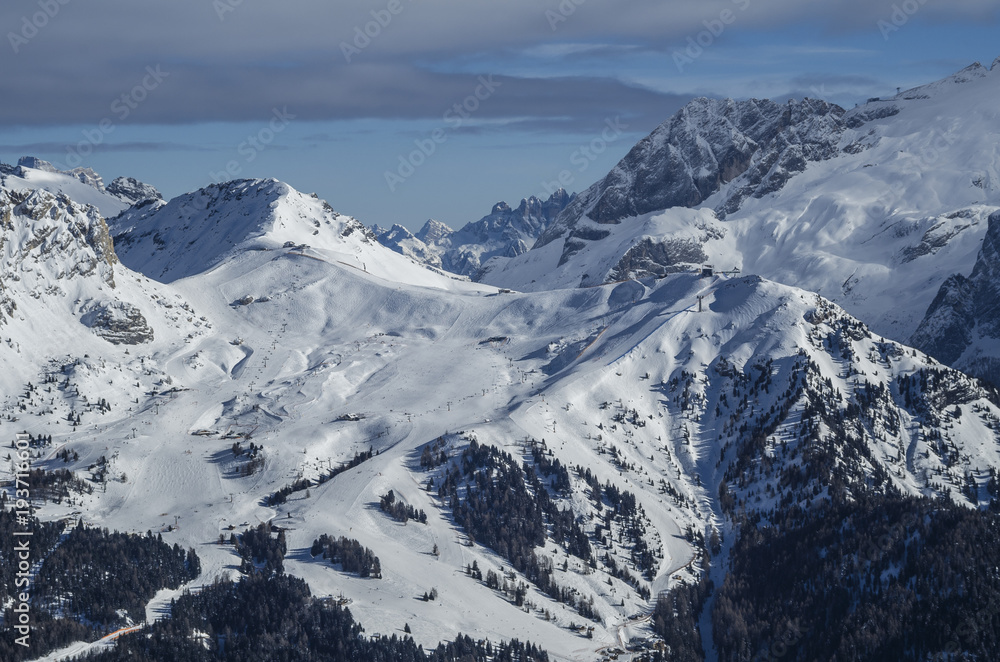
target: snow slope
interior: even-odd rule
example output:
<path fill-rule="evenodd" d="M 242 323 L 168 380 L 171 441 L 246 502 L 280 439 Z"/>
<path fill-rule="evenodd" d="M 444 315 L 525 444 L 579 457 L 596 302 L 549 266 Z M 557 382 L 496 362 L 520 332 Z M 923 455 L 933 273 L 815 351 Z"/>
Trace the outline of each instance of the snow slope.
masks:
<path fill-rule="evenodd" d="M 63 194 L 55 195 L 42 190 L 0 190 L 0 252 L 4 258 L 0 272 L 0 320 L 4 368 L 0 380 L 4 409 L 12 419 L 31 408 L 43 413 L 36 434 L 47 434 L 49 426 L 68 427 L 68 414 L 94 411 L 102 398 L 125 411 L 136 397 L 142 397 L 166 376 L 148 358 L 158 351 L 175 351 L 187 341 L 209 332 L 211 324 L 175 292 L 126 269 L 118 263 L 106 225 L 95 207 L 78 205 Z M 43 381 L 51 384 L 43 391 L 38 388 Z"/>
<path fill-rule="evenodd" d="M 662 555 L 648 588 L 655 594 L 698 572 L 703 560 L 684 532 L 726 527 L 718 494 L 724 479 L 747 508 L 768 509 L 780 496 L 760 500 L 766 476 L 734 474 L 744 453 L 731 418 L 751 424 L 783 402 L 785 383 L 809 382 L 768 438 L 765 453 L 781 456 L 789 438 L 809 444 L 793 427 L 808 399 L 824 397 L 824 378 L 842 393 L 837 407 L 847 407 L 859 390 L 857 374 L 882 385 L 934 366 L 933 361 L 871 334 L 842 311 L 806 292 L 755 278 L 699 278 L 685 274 L 590 288 L 511 295 L 427 272 L 435 283 L 415 284 L 361 270 L 341 259 L 353 238 L 342 234 L 335 248 L 284 248 L 265 235 L 266 250 L 246 249 L 194 275 L 156 286 L 207 318 L 212 331 L 171 343 L 167 337 L 136 355 L 107 343 L 81 346 L 88 356 L 69 373 L 67 392 L 109 395 L 110 409 L 85 412 L 75 430 L 40 392 L 8 405 L 3 428 L 54 434 L 47 461 L 87 476 L 86 467 L 102 455 L 110 459 L 112 479 L 103 490 L 41 509 L 46 518 L 77 513 L 93 524 L 129 531 L 161 530 L 166 541 L 198 548 L 206 582 L 239 566 L 232 546 L 218 544 L 218 536 L 272 519 L 288 529 L 287 571 L 306 578 L 317 595 L 343 596 L 369 633 L 395 634 L 407 623 L 425 647 L 463 631 L 492 639 L 527 638 L 549 649 L 556 660 L 592 660 L 631 632 L 647 636 L 649 602 L 599 563 L 593 572 L 549 540 L 543 552 L 555 561 L 557 582 L 595 600 L 599 621 L 591 622 L 532 588 L 527 612 L 464 573 L 473 560 L 484 570 L 511 570 L 508 562 L 467 538 L 425 483 L 431 475 L 418 465 L 421 448 L 441 437 L 452 454 L 474 437 L 524 459 L 526 438 L 542 441 L 565 466 L 585 466 L 599 478 L 635 495 L 647 519 L 645 538 Z M 854 438 L 833 440 L 847 457 L 863 457 L 852 477 L 858 486 L 882 474 L 905 491 L 961 495 L 960 482 L 935 484 L 954 473 L 919 429 L 929 424 L 924 404 L 908 406 L 897 395 L 876 410 L 907 423 L 890 431 L 880 422 Z M 953 441 L 977 470 L 1000 465 L 997 442 L 989 421 L 1000 412 L 972 382 L 957 373 L 946 374 L 965 394 Z M 324 533 L 355 538 L 382 558 L 382 580 L 349 577 L 307 552 L 313 540 Z M 267 505 L 267 495 L 301 477 L 312 479 L 371 447 L 376 457 L 277 506 Z M 428 524 L 399 524 L 378 511 L 378 498 L 391 489 L 405 502 L 428 512 Z M 573 493 L 560 499 L 592 533 L 595 513 L 583 480 L 573 473 Z M 248 476 L 230 450 L 236 436 L 263 445 L 263 468 Z M 754 391 L 751 408 L 732 394 L 753 387 L 764 364 L 780 389 Z M 7 321 L 2 331 L 25 339 L 42 328 L 28 316 Z M 613 538 L 605 551 L 629 568 L 629 546 Z M 23 364 L 44 373 L 43 345 Z M 79 462 L 54 461 L 61 447 L 80 453 Z M 574 622 L 596 627 L 592 641 L 569 628 Z M 130 385 L 121 394 L 99 386 L 100 379 Z M 434 587 L 441 596 L 431 603 L 415 599 Z M 235 305 L 250 292 L 254 301 Z"/>
<path fill-rule="evenodd" d="M 456 279 L 441 276 L 379 245 L 371 232 L 355 219 L 338 213 L 326 202 L 313 195 L 306 195 L 277 180 L 237 180 L 209 186 L 166 202 L 160 201 L 137 205 L 109 221 L 118 256 L 126 266 L 163 282 L 171 282 L 212 269 L 227 259 L 242 259 L 252 251 L 294 250 L 309 256 L 315 248 L 331 251 L 326 257 L 380 276 L 449 288 Z"/>

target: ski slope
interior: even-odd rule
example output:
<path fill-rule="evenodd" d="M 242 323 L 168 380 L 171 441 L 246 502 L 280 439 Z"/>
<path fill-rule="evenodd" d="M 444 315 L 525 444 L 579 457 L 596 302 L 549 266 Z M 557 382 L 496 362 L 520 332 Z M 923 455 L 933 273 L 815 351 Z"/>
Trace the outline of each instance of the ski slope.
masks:
<path fill-rule="evenodd" d="M 569 571 L 557 571 L 559 582 L 595 598 L 600 621 L 590 641 L 568 626 L 587 623 L 577 613 L 532 589 L 528 597 L 537 608 L 525 612 L 463 572 L 473 560 L 485 571 L 510 565 L 481 545 L 471 547 L 434 494 L 427 493 L 418 460 L 422 446 L 442 436 L 461 446 L 463 433 L 523 458 L 525 438 L 543 439 L 561 463 L 587 467 L 601 479 L 635 494 L 650 521 L 648 536 L 664 554 L 651 587 L 653 595 L 701 571 L 696 552 L 682 534 L 688 526 L 725 528 L 715 489 L 721 477 L 716 423 L 673 405 L 665 383 L 685 372 L 708 376 L 722 355 L 741 366 L 765 357 L 787 360 L 803 348 L 816 295 L 757 279 L 683 275 L 590 288 L 519 294 L 450 279 L 426 270 L 426 284 L 414 284 L 355 268 L 336 251 L 293 247 L 242 253 L 194 276 L 159 285 L 211 322 L 211 329 L 189 337 L 168 336 L 142 349 L 91 348 L 105 364 L 102 374 L 149 381 L 112 399 L 109 413 L 87 416 L 75 432 L 56 415 L 32 414 L 31 427 L 54 434 L 49 458 L 66 446 L 81 456 L 68 467 L 80 472 L 103 455 L 110 460 L 112 478 L 103 490 L 42 511 L 45 517 L 82 516 L 91 524 L 127 531 L 161 531 L 166 541 L 196 548 L 204 566 L 201 582 L 236 573 L 240 559 L 217 539 L 267 520 L 287 529 L 286 571 L 307 579 L 316 595 L 344 598 L 369 633 L 400 633 L 406 623 L 425 648 L 463 632 L 497 640 L 518 637 L 543 645 L 559 660 L 592 660 L 634 634 L 647 637 L 650 603 L 600 570 L 590 573 L 550 541 L 544 550 L 558 565 L 567 558 Z M 378 553 L 384 572 L 380 580 L 351 578 L 307 553 L 312 541 L 324 533 L 355 538 Z M 265 496 L 303 476 L 311 479 L 371 447 L 375 458 L 274 508 Z M 404 501 L 428 513 L 428 524 L 399 524 L 378 511 L 378 498 L 391 489 Z M 993 433 L 970 417 L 966 436 L 980 466 L 1000 464 Z M 244 477 L 230 449 L 236 436 L 264 446 L 264 469 Z M 918 493 L 929 467 L 913 466 L 899 483 Z M 567 503 L 587 519 L 590 503 L 576 490 Z M 642 427 L 613 422 L 612 413 L 634 410 Z M 417 598 L 435 587 L 441 597 L 431 603 Z M 660 482 L 685 498 L 682 504 L 668 498 Z M 927 358 L 912 360 L 898 370 L 913 370 Z M 155 382 L 139 370 L 156 365 Z M 727 387 L 710 386 L 709 401 Z M 250 293 L 253 303 L 233 303 Z M 4 428 L 26 426 L 26 417 Z"/>

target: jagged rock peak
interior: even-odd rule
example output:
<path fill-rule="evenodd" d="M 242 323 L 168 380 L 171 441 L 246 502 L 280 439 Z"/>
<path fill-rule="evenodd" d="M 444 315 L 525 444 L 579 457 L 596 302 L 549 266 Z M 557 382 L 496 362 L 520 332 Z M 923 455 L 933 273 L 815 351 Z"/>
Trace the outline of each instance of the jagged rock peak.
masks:
<path fill-rule="evenodd" d="M 20 167 L 24 167 L 49 172 L 61 172 L 49 162 L 32 156 L 24 156 L 19 159 L 17 165 Z"/>
<path fill-rule="evenodd" d="M 422 241 L 426 243 L 435 243 L 440 241 L 450 235 L 454 233 L 454 230 L 444 223 L 433 219 L 429 219 L 415 236 Z"/>
<path fill-rule="evenodd" d="M 420 237 L 436 236 L 440 233 L 445 238 L 454 231 L 442 223 L 431 220 L 425 224 L 423 229 L 415 235 L 402 225 L 396 223 L 388 230 L 377 233 L 378 241 L 383 245 L 398 253 L 435 268 L 441 268 L 441 259 L 432 246 L 427 243 Z"/>
<path fill-rule="evenodd" d="M 154 187 L 131 177 L 118 177 L 109 184 L 106 189 L 107 192 L 133 204 L 149 200 L 162 200 L 163 198 L 159 191 Z"/>
<path fill-rule="evenodd" d="M 444 223 L 430 219 L 415 235 L 401 226 L 395 226 L 389 230 L 373 228 L 380 243 L 393 250 L 433 267 L 474 278 L 482 272 L 483 264 L 494 257 L 514 257 L 528 251 L 539 235 L 574 197 L 562 189 L 558 189 L 545 202 L 534 196 L 522 199 L 517 209 L 502 201 L 493 205 L 490 214 L 455 231 Z"/>
<path fill-rule="evenodd" d="M 54 194 L 44 190 L 29 190 L 12 191 L 0 189 L 0 247 L 5 267 L 14 268 L 26 261 L 32 264 L 43 265 L 43 271 L 55 280 L 89 276 L 96 273 L 110 286 L 114 287 L 113 267 L 118 261 L 108 226 L 96 208 L 77 204 L 64 194 Z"/>
<path fill-rule="evenodd" d="M 838 143 L 845 129 L 844 108 L 818 99 L 791 100 L 786 104 L 756 99 L 743 100 L 698 98 L 693 100 L 636 145 L 606 177 L 575 198 L 539 238 L 537 248 L 567 235 L 584 216 L 599 224 L 619 224 L 623 219 L 674 207 L 693 207 L 701 204 L 732 181 L 735 185 L 716 209 L 723 215 L 734 212 L 747 197 L 761 197 L 782 188 L 789 178 L 802 171 L 808 162 L 828 159 L 839 154 Z"/>
<path fill-rule="evenodd" d="M 550 194 L 548 200 L 542 201 L 538 197 L 532 196 L 527 200 L 538 200 L 542 205 L 557 206 L 564 208 L 571 202 L 575 195 L 562 188 L 560 188 Z"/>
<path fill-rule="evenodd" d="M 79 167 L 63 172 L 72 176 L 81 182 L 96 189 L 101 192 L 106 192 L 102 177 L 92 169 L 88 167 Z"/>
<path fill-rule="evenodd" d="M 390 229 L 382 231 L 384 234 L 390 237 L 405 239 L 409 239 L 414 238 L 415 235 L 407 228 L 399 224 L 393 224 Z"/>

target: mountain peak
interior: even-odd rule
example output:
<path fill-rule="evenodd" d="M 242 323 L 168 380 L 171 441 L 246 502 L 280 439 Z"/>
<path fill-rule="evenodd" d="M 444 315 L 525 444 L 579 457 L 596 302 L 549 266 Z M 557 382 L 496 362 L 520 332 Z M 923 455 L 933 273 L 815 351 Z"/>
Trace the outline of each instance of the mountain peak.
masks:
<path fill-rule="evenodd" d="M 709 99 L 702 97 L 691 101 L 642 140 L 617 164 L 607 176 L 576 197 L 539 238 L 536 248 L 561 238 L 572 240 L 572 232 L 583 218 L 587 218 L 599 225 L 617 225 L 625 219 L 673 207 L 694 207 L 702 204 L 729 184 L 734 183 L 716 209 L 722 214 L 734 213 L 747 197 L 761 197 L 781 189 L 790 178 L 805 170 L 807 163 L 829 159 L 839 154 L 838 143 L 845 129 L 844 109 L 822 100 L 808 99 L 781 104 L 768 100 Z"/>
<path fill-rule="evenodd" d="M 965 83 L 989 76 L 990 70 L 977 61 L 952 75 L 945 78 L 942 82 L 952 82 L 958 84 Z"/>
<path fill-rule="evenodd" d="M 17 165 L 20 167 L 30 168 L 48 172 L 61 172 L 49 162 L 32 156 L 24 156 L 19 158 Z"/>
<path fill-rule="evenodd" d="M 147 200 L 163 200 L 162 196 L 156 188 L 131 177 L 118 177 L 109 184 L 106 188 L 107 192 L 131 204 L 135 204 Z"/>
<path fill-rule="evenodd" d="M 16 167 L 3 170 L 8 177 L 4 184 L 8 189 L 18 189 L 45 190 L 57 195 L 64 194 L 79 204 L 95 205 L 105 217 L 115 216 L 135 202 L 106 189 L 101 175 L 88 167 L 78 167 L 71 170 L 59 170 L 52 164 L 36 157 L 26 156 L 20 158 Z"/>
<path fill-rule="evenodd" d="M 92 187 L 103 193 L 105 190 L 102 177 L 90 167 L 77 167 L 70 170 L 58 170 L 52 163 L 36 157 L 30 156 L 23 156 L 18 161 L 18 167 L 36 170 L 44 172 L 60 174 L 71 176 L 82 183 Z"/>
<path fill-rule="evenodd" d="M 557 204 L 565 207 L 571 200 L 574 194 L 570 194 L 566 189 L 560 187 L 560 188 L 553 192 L 545 203 L 546 204 Z"/>
<path fill-rule="evenodd" d="M 953 85 L 961 85 L 988 77 L 991 71 L 977 61 L 955 73 L 940 80 L 904 91 L 896 97 L 906 100 L 923 99 L 930 98 L 939 94 L 950 94 Z M 997 65 L 995 61 L 993 66 Z"/>
<path fill-rule="evenodd" d="M 101 176 L 91 168 L 87 167 L 79 167 L 63 172 L 74 177 L 83 183 L 96 189 L 101 192 L 105 192 L 106 190 Z"/>
<path fill-rule="evenodd" d="M 415 235 L 401 227 L 376 232 L 379 242 L 390 249 L 433 267 L 474 278 L 480 274 L 486 262 L 495 257 L 514 257 L 528 251 L 542 231 L 572 201 L 572 196 L 563 189 L 558 189 L 545 202 L 533 196 L 521 200 L 516 210 L 504 201 L 494 204 L 489 215 L 467 224 L 457 231 L 438 221 L 431 219 Z"/>
<path fill-rule="evenodd" d="M 423 242 L 428 243 L 437 243 L 455 231 L 444 223 L 433 219 L 429 219 L 415 236 Z"/>
<path fill-rule="evenodd" d="M 758 100 L 695 100 L 638 143 L 604 178 L 577 196 L 524 257 L 491 262 L 481 281 L 519 291 L 545 290 L 652 276 L 712 264 L 726 273 L 736 269 L 820 293 L 867 321 L 882 334 L 900 339 L 912 337 L 943 282 L 955 273 L 968 278 L 987 229 L 987 217 L 999 206 L 995 140 L 995 112 L 1000 94 L 983 67 L 972 65 L 950 77 L 898 97 L 867 103 L 849 112 L 814 99 L 779 104 Z M 945 329 L 944 322 L 964 316 L 963 310 L 985 310 L 990 296 L 966 297 L 962 280 L 939 302 L 957 310 L 955 315 L 943 314 L 923 331 Z M 995 336 L 969 348 L 1000 356 L 1000 324 Z M 1000 360 L 993 378 L 1000 384 Z"/>
<path fill-rule="evenodd" d="M 212 185 L 169 201 L 133 207 L 110 221 L 121 260 L 132 269 L 167 282 L 202 272 L 234 254 L 246 250 L 279 248 L 284 245 L 310 245 L 319 248 L 343 248 L 344 239 L 357 231 L 364 242 L 370 239 L 370 232 L 353 218 L 339 214 L 325 201 L 301 193 L 284 183 L 274 179 L 240 179 Z"/>
<path fill-rule="evenodd" d="M 437 242 L 445 239 L 454 232 L 446 225 L 438 221 L 432 219 L 427 221 L 422 229 L 415 235 L 405 227 L 399 224 L 394 224 L 389 230 L 375 231 L 379 243 L 395 252 L 408 257 L 416 261 L 435 268 L 441 268 L 441 258 L 433 248 L 426 243 L 433 237 Z"/>
<path fill-rule="evenodd" d="M 16 282 L 28 292 L 51 291 L 56 283 L 77 278 L 95 276 L 104 284 L 114 288 L 114 266 L 118 261 L 108 227 L 95 206 L 77 204 L 65 194 L 57 194 L 41 189 L 32 190 L 24 189 L 15 191 L 0 189 L 0 226 L 5 231 L 0 246 L 5 270 L 10 270 L 17 275 L 9 278 L 9 272 L 0 276 L 0 282 Z"/>

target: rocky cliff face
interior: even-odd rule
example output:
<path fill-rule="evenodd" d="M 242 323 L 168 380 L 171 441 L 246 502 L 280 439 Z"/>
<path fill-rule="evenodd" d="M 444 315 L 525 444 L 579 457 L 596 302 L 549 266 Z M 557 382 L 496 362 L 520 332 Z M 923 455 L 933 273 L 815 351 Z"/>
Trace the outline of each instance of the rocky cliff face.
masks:
<path fill-rule="evenodd" d="M 17 166 L 20 167 L 35 169 L 47 172 L 60 172 L 51 163 L 39 158 L 31 156 L 23 156 L 18 161 Z"/>
<path fill-rule="evenodd" d="M 117 345 L 138 345 L 151 342 L 154 338 L 154 332 L 145 318 L 137 307 L 126 302 L 116 301 L 100 304 L 95 304 L 81 317 L 81 322 L 99 336 L 111 343 Z"/>
<path fill-rule="evenodd" d="M 1000 384 L 1000 360 L 979 354 L 983 349 L 1000 344 L 1000 212 L 990 215 L 988 228 L 976 264 L 968 277 L 957 273 L 945 281 L 911 340 L 913 345 L 944 362 Z"/>
<path fill-rule="evenodd" d="M 2 260 L 0 271 L 0 326 L 9 321 L 18 310 L 35 309 L 40 304 L 48 307 L 50 300 L 69 299 L 71 294 L 77 298 L 111 301 L 115 298 L 115 266 L 118 262 L 108 227 L 96 208 L 77 204 L 64 195 L 40 190 L 9 190 L 0 188 L 0 253 Z M 138 311 L 134 311 L 130 323 L 146 322 Z M 22 316 L 33 314 L 21 311 Z"/>
<path fill-rule="evenodd" d="M 540 237 L 536 248 L 560 239 L 565 241 L 563 263 L 590 241 L 604 237 L 581 221 L 586 219 L 600 225 L 615 225 L 627 218 L 673 207 L 694 207 L 728 187 L 723 199 L 715 210 L 721 216 L 737 211 L 746 197 L 760 197 L 781 189 L 791 177 L 804 171 L 809 162 L 829 159 L 839 153 L 838 145 L 846 126 L 844 109 L 824 101 L 809 99 L 780 104 L 767 100 L 713 100 L 702 98 L 693 101 L 637 144 L 607 176 L 576 198 Z"/>
<path fill-rule="evenodd" d="M 114 287 L 114 265 L 118 262 L 108 227 L 95 207 L 77 205 L 65 195 L 56 195 L 43 190 L 27 191 L 0 190 L 0 226 L 4 232 L 0 239 L 0 248 L 4 256 L 4 276 L 18 278 L 19 273 L 31 273 L 43 268 L 52 269 L 54 279 L 61 280 L 97 275 L 109 286 Z"/>
<path fill-rule="evenodd" d="M 114 180 L 107 186 L 106 191 L 128 203 L 133 204 L 151 200 L 163 200 L 162 196 L 158 190 L 152 186 L 144 183 L 132 177 L 119 177 Z"/>

